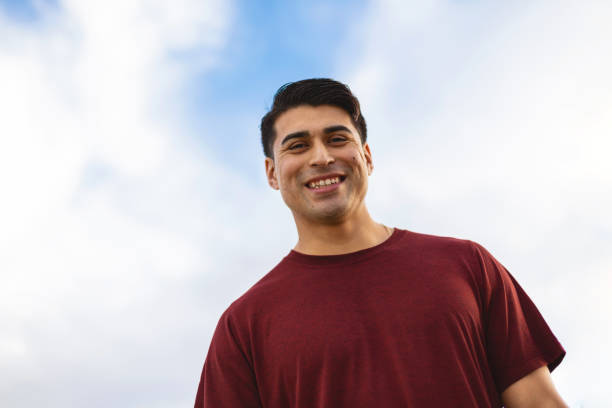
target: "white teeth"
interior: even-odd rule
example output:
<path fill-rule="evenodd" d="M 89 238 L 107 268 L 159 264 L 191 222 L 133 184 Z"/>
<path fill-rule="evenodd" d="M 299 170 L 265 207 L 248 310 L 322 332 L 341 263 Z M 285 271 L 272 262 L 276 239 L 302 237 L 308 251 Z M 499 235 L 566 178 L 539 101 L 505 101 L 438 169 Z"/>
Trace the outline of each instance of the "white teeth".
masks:
<path fill-rule="evenodd" d="M 310 188 L 319 188 L 321 187 L 341 182 L 339 177 L 334 177 L 336 178 L 324 179 L 313 182 L 310 182 L 309 185 Z"/>

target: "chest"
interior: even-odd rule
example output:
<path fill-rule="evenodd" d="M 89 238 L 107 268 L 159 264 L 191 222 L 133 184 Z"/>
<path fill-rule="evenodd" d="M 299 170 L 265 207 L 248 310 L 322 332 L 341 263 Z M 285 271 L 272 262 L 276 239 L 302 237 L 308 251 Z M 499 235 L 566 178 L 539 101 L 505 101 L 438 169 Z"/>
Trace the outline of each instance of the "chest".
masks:
<path fill-rule="evenodd" d="M 259 368 L 276 377 L 275 381 L 293 382 L 298 377 L 320 376 L 322 371 L 332 367 L 338 376 L 349 375 L 356 370 L 376 370 L 381 361 L 403 359 L 405 364 L 413 364 L 419 356 L 435 354 L 445 338 L 465 337 L 474 338 L 481 336 L 482 326 L 477 294 L 469 275 L 460 269 L 451 267 L 433 267 L 407 268 L 372 268 L 368 270 L 315 271 L 302 275 L 277 295 L 275 306 L 258 324 L 255 338 Z"/>

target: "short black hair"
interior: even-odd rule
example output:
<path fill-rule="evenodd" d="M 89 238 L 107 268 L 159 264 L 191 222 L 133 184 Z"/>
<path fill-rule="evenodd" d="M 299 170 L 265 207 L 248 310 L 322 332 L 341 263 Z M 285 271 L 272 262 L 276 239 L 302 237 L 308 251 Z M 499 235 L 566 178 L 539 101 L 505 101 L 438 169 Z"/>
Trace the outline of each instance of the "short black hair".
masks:
<path fill-rule="evenodd" d="M 273 158 L 273 146 L 276 135 L 274 128 L 275 122 L 280 115 L 290 109 L 302 105 L 308 105 L 312 106 L 329 105 L 338 107 L 347 112 L 360 135 L 362 144 L 365 144 L 367 137 L 367 129 L 365 119 L 361 112 L 359 101 L 352 93 L 348 86 L 340 82 L 327 78 L 313 78 L 284 84 L 278 89 L 274 97 L 273 106 L 262 119 L 260 128 L 262 145 L 266 157 Z"/>

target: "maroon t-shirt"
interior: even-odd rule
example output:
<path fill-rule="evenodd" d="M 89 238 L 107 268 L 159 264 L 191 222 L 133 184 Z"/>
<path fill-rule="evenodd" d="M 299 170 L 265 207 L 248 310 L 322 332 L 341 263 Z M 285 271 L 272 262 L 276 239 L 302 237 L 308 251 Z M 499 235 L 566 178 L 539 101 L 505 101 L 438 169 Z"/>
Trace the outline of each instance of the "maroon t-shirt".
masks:
<path fill-rule="evenodd" d="M 396 228 L 391 237 L 380 245 L 349 254 L 325 256 L 306 255 L 291 251 L 279 264 L 232 304 L 222 315 L 215 331 L 204 366 L 195 404 L 195 408 L 248 407 L 284 408 L 343 407 L 501 407 L 501 391 L 523 376 L 546 364 L 551 372 L 565 356 L 565 351 L 531 300 L 506 269 L 483 247 L 471 241 L 421 234 Z"/>

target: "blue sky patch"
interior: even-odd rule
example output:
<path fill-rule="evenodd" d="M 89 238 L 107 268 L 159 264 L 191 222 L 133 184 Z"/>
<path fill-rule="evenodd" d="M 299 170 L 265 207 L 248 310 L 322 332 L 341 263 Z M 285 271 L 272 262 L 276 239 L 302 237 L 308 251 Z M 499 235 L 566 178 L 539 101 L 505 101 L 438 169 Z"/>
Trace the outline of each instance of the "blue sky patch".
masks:
<path fill-rule="evenodd" d="M 40 14 L 40 10 L 45 8 L 58 6 L 57 0 L 39 0 L 35 1 L 21 0 L 0 0 L 0 11 L 13 20 L 25 23 L 30 23 L 38 21 Z"/>

